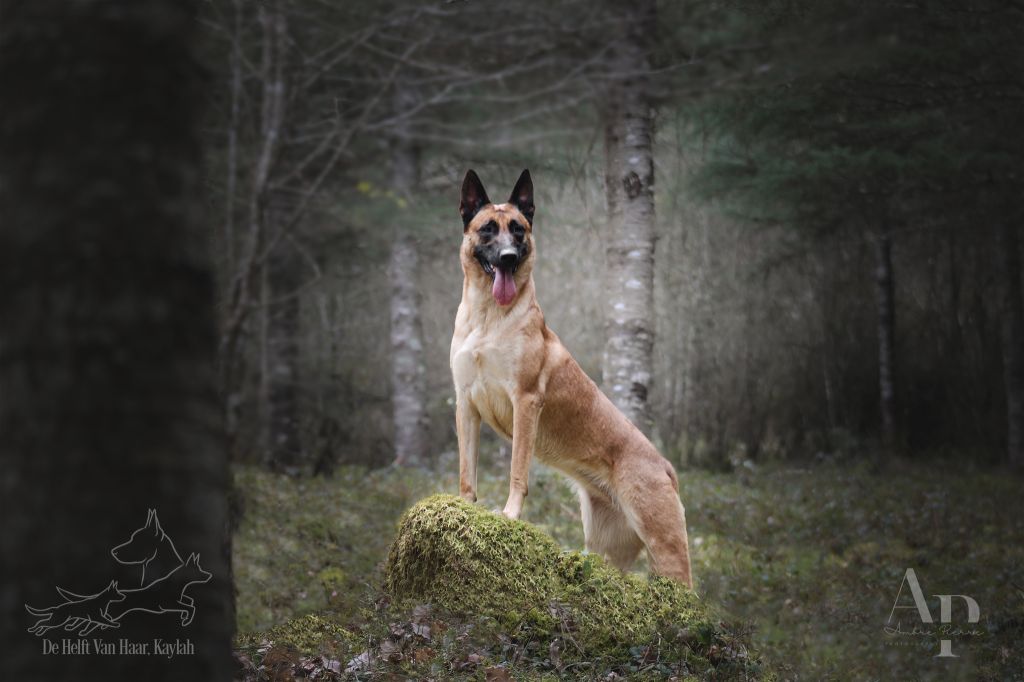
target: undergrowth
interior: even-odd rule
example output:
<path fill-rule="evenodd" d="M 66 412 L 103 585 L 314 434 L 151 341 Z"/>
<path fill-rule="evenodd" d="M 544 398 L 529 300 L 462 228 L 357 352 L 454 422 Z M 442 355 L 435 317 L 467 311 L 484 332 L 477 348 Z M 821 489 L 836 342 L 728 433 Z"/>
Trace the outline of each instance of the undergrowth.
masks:
<path fill-rule="evenodd" d="M 854 462 L 803 466 L 742 467 L 732 474 L 686 471 L 681 474 L 681 494 L 687 510 L 697 594 L 714 615 L 702 620 L 711 630 L 655 626 L 605 658 L 580 655 L 579 624 L 541 589 L 533 615 L 519 603 L 519 619 L 504 617 L 500 609 L 470 614 L 432 593 L 432 600 L 393 600 L 383 591 L 385 560 L 404 511 L 426 496 L 456 489 L 457 464 L 448 460 L 438 476 L 420 471 L 343 469 L 331 479 L 290 479 L 247 468 L 236 471 L 236 484 L 244 502 L 244 518 L 235 545 L 241 675 L 249 679 L 333 678 L 533 679 L 573 677 L 587 679 L 690 677 L 734 679 L 714 666 L 671 667 L 671 661 L 741 643 L 750 635 L 763 660 L 784 679 L 843 680 L 1024 680 L 1024 546 L 1024 520 L 1019 479 L 989 471 L 963 471 L 950 464 L 933 465 L 895 461 L 876 471 Z M 953 637 L 955 659 L 934 658 L 939 649 L 934 637 L 892 634 L 885 631 L 906 569 L 914 568 L 938 622 L 938 594 L 968 594 L 979 602 L 982 616 L 975 635 Z M 554 538 L 548 549 L 581 550 L 582 534 L 575 495 L 557 474 L 535 465 L 524 513 L 529 530 Z M 481 470 L 478 513 L 501 506 L 508 488 L 504 462 Z M 603 561 L 562 553 L 587 562 L 604 570 Z M 625 580 L 646 582 L 642 563 L 636 576 Z M 720 643 L 708 638 L 718 631 L 729 634 Z"/>

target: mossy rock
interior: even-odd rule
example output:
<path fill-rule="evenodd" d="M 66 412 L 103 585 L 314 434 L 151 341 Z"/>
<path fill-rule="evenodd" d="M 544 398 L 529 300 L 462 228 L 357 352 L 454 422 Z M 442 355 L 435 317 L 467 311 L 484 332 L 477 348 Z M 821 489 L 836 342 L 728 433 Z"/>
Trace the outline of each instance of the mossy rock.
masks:
<path fill-rule="evenodd" d="M 757 677 L 761 666 L 749 656 L 745 643 L 722 627 L 690 589 L 669 579 L 622 573 L 595 555 L 562 551 L 553 539 L 529 523 L 511 520 L 450 495 L 437 495 L 421 501 L 403 516 L 385 568 L 385 590 L 400 603 L 427 602 L 452 613 L 476 619 L 492 618 L 504 629 L 534 638 L 567 637 L 576 645 L 580 657 L 592 660 L 636 657 L 638 647 L 668 639 L 678 643 L 677 651 L 694 671 L 713 669 L 725 657 L 746 675 Z"/>

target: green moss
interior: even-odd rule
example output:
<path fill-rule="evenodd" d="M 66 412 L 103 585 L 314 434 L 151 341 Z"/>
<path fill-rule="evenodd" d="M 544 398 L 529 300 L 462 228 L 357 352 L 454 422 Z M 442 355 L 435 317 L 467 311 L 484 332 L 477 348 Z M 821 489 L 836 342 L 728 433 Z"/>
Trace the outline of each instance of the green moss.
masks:
<path fill-rule="evenodd" d="M 329 566 L 319 572 L 318 577 L 327 595 L 338 592 L 344 589 L 348 579 L 347 576 L 343 570 L 334 566 Z"/>
<path fill-rule="evenodd" d="M 385 589 L 398 601 L 426 601 L 457 614 L 495 619 L 502 627 L 534 637 L 564 637 L 573 640 L 582 659 L 635 658 L 638 646 L 668 638 L 680 642 L 678 654 L 684 656 L 692 669 L 708 669 L 723 652 L 734 665 L 740 658 L 747 673 L 756 672 L 757 665 L 749 662 L 745 647 L 713 620 L 710 613 L 691 590 L 669 579 L 623 574 L 595 555 L 561 551 L 552 538 L 525 522 L 512 521 L 448 494 L 427 498 L 409 510 L 402 519 L 385 568 Z"/>
<path fill-rule="evenodd" d="M 351 646 L 358 641 L 358 637 L 343 627 L 341 623 L 327 615 L 310 614 L 289 620 L 262 633 L 251 633 L 239 635 L 235 643 L 241 648 L 259 647 L 265 643 L 278 647 L 290 647 L 304 653 L 313 653 L 326 650 L 335 650 Z"/>

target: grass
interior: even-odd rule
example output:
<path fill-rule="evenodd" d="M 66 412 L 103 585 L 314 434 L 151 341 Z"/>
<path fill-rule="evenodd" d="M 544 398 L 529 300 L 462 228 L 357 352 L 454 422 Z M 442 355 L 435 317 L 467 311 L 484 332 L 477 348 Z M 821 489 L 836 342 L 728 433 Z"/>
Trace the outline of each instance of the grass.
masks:
<path fill-rule="evenodd" d="M 856 462 L 788 466 L 742 467 L 732 474 L 686 471 L 681 476 L 681 494 L 686 506 L 698 593 L 725 618 L 753 624 L 757 648 L 783 679 L 838 680 L 1024 680 L 1024 519 L 1020 480 L 996 471 L 965 470 L 953 464 L 894 461 L 877 471 Z M 269 629 L 318 659 L 288 663 L 320 666 L 327 674 L 372 677 L 372 667 L 357 660 L 364 652 L 405 665 L 417 661 L 434 677 L 506 679 L 566 675 L 595 677 L 596 669 L 559 669 L 559 653 L 516 644 L 494 623 L 451 623 L 432 616 L 394 614 L 380 598 L 381 570 L 402 511 L 429 494 L 457 491 L 457 462 L 441 461 L 437 475 L 413 471 L 342 469 L 331 479 L 288 479 L 251 469 L 238 469 L 235 482 L 244 503 L 244 518 L 234 544 L 240 642 L 254 661 L 292 656 L 268 648 Z M 885 629 L 907 568 L 914 568 L 935 620 L 927 629 L 939 628 L 939 594 L 969 594 L 981 607 L 978 635 L 951 636 L 955 658 L 938 658 L 935 637 L 888 634 Z M 583 547 L 576 496 L 561 477 L 537 464 L 523 516 L 569 550 Z M 480 477 L 481 505 L 500 508 L 507 490 L 507 470 L 502 462 L 483 467 Z M 621 675 L 649 669 L 650 648 L 638 647 L 632 667 L 616 669 Z M 956 602 L 953 626 L 968 630 L 961 601 Z M 315 637 L 299 632 L 307 621 L 285 621 L 308 614 L 322 614 L 309 622 Z M 903 632 L 915 624 L 916 611 L 901 610 Z M 421 636 L 424 622 L 434 623 L 434 635 L 429 641 Z M 906 587 L 899 604 L 911 604 Z"/>

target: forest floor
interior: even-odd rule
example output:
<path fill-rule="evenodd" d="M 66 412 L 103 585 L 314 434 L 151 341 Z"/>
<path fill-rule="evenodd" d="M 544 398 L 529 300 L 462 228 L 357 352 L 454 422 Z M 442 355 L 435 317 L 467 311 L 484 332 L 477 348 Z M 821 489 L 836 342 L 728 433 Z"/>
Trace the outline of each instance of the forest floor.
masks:
<path fill-rule="evenodd" d="M 948 463 L 894 461 L 878 469 L 856 462 L 819 462 L 801 465 L 745 466 L 729 474 L 692 470 L 681 472 L 681 496 L 686 506 L 697 591 L 722 617 L 750 624 L 754 646 L 782 679 L 819 680 L 1024 680 L 1024 502 L 1020 479 L 992 470 L 965 470 Z M 332 624 L 356 621 L 381 608 L 381 569 L 402 511 L 427 494 L 457 491 L 457 464 L 450 456 L 439 464 L 440 475 L 411 471 L 342 468 L 332 478 L 292 479 L 249 468 L 236 469 L 235 483 L 244 511 L 236 538 L 234 563 L 238 597 L 239 656 L 247 679 L 275 678 L 275 667 L 331 677 L 348 669 L 372 678 L 372 655 L 387 656 L 371 629 L 340 629 L 336 647 L 303 636 L 301 621 L 280 625 L 304 614 L 328 614 Z M 557 473 L 535 464 L 523 519 L 541 527 L 566 548 L 581 549 L 583 542 L 577 503 L 572 489 Z M 429 670 L 439 678 L 507 679 L 507 647 L 489 646 L 461 631 L 411 653 L 435 659 Z M 507 486 L 507 468 L 500 458 L 480 471 L 481 503 L 493 509 L 503 504 Z M 908 568 L 913 568 L 935 621 L 923 625 L 916 609 L 893 612 L 894 605 L 913 606 L 909 585 L 902 585 Z M 968 625 L 963 600 L 954 597 L 951 624 L 940 624 L 939 594 L 968 595 L 980 604 L 980 623 Z M 528 652 L 525 670 L 559 672 L 549 651 Z M 940 646 L 933 635 L 943 626 L 961 632 L 950 634 L 952 658 L 936 658 Z M 299 647 L 287 654 L 273 647 L 275 636 Z M 324 627 L 316 615 L 305 624 Z M 900 634 L 891 630 L 901 620 Z"/>

